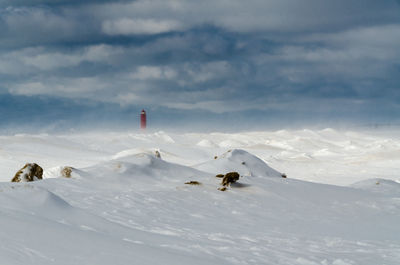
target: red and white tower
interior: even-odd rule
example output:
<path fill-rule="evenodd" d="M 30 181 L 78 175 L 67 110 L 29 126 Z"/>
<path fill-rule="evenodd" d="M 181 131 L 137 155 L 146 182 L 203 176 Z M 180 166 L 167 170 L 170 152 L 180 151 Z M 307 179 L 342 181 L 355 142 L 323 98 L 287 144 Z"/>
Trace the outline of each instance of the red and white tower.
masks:
<path fill-rule="evenodd" d="M 146 113 L 144 109 L 141 111 L 140 120 L 140 127 L 142 130 L 146 129 L 147 122 L 146 117 Z"/>

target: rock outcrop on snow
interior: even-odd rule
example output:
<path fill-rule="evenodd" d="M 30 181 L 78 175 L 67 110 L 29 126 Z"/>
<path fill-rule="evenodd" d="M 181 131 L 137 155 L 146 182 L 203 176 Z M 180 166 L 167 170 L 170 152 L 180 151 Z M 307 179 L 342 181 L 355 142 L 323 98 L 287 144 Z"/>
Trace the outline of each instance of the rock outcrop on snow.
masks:
<path fill-rule="evenodd" d="M 78 169 L 71 166 L 56 166 L 58 167 L 49 168 L 44 171 L 43 175 L 43 179 L 54 178 L 71 178 L 76 179 L 81 178 L 82 175 L 88 175 L 83 171 Z"/>
<path fill-rule="evenodd" d="M 43 170 L 40 166 L 35 163 L 28 163 L 18 171 L 15 175 L 11 181 L 12 182 L 29 182 L 39 180 L 41 180 L 43 175 Z"/>
<path fill-rule="evenodd" d="M 71 178 L 72 176 L 72 174 L 73 168 L 68 166 L 66 166 L 62 168 L 61 171 L 61 176 L 67 178 Z"/>
<path fill-rule="evenodd" d="M 222 180 L 221 184 L 224 186 L 228 186 L 232 183 L 235 183 L 238 179 L 239 181 L 240 176 L 239 173 L 235 172 L 230 172 L 226 174 L 225 174 Z"/>

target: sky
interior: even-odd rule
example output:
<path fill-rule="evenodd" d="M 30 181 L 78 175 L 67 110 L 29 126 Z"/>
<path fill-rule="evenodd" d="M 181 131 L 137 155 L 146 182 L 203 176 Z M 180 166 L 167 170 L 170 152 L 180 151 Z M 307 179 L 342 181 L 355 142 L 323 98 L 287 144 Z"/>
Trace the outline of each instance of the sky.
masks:
<path fill-rule="evenodd" d="M 240 130 L 315 125 L 400 123 L 400 1 L 392 0 L 247 0 L 143 0 L 131 1 L 85 0 L 0 0 L 0 130 L 33 128 L 37 130 L 72 129 L 85 127 L 124 128 L 137 128 L 139 111 L 143 108 L 148 112 L 149 127 L 154 129 L 173 128 L 222 130 L 226 128 Z"/>

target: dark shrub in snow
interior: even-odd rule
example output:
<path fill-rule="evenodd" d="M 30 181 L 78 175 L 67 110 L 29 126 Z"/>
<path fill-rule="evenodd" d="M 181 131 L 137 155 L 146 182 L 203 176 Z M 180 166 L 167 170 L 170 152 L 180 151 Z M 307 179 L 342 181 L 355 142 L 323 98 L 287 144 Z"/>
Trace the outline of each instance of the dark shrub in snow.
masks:
<path fill-rule="evenodd" d="M 71 178 L 71 176 L 73 168 L 68 166 L 66 166 L 62 168 L 61 172 L 61 176 L 67 178 Z"/>
<path fill-rule="evenodd" d="M 220 183 L 224 186 L 228 186 L 232 183 L 234 183 L 238 180 L 240 176 L 238 172 L 230 172 L 226 174 L 225 175 L 222 180 L 222 183 Z"/>
<path fill-rule="evenodd" d="M 186 182 L 185 184 L 192 185 L 201 185 L 201 183 L 197 181 L 188 181 L 190 182 Z"/>

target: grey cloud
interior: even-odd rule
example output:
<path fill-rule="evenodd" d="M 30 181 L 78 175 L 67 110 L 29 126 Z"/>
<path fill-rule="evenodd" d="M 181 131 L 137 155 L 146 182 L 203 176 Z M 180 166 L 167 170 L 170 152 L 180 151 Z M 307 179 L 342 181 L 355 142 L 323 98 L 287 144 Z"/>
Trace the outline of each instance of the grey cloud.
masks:
<path fill-rule="evenodd" d="M 86 5 L 91 3 L 95 3 L 97 4 L 101 3 L 114 2 L 131 2 L 135 0 L 84 0 L 86 1 L 78 0 L 0 0 L 0 7 L 17 6 L 28 6 L 47 5 L 51 6 L 78 5 Z"/>
<path fill-rule="evenodd" d="M 324 1 L 316 0 L 297 1 L 291 0 L 273 0 L 267 1 L 257 0 L 245 1 L 233 0 L 228 3 L 224 1 L 171 1 L 155 0 L 153 1 L 138 1 L 126 4 L 109 4 L 102 6 L 97 6 L 95 12 L 105 19 L 116 17 L 121 17 L 146 19 L 177 19 L 188 25 L 210 24 L 222 27 L 228 30 L 239 32 L 280 31 L 292 32 L 299 31 L 308 32 L 318 30 L 339 30 L 371 22 L 382 23 L 399 22 L 399 8 L 394 1 L 387 1 L 384 6 L 379 2 L 372 0 L 361 1 L 355 0 Z"/>
<path fill-rule="evenodd" d="M 0 30 L 4 33 L 0 45 L 13 46 L 50 44 L 66 42 L 73 43 L 96 41 L 110 41 L 110 35 L 126 35 L 157 34 L 175 31 L 183 31 L 205 25 L 212 25 L 232 32 L 247 33 L 269 33 L 269 38 L 278 37 L 283 33 L 297 34 L 307 32 L 335 32 L 363 25 L 396 23 L 400 21 L 399 15 L 400 8 L 395 1 L 385 1 L 385 4 L 372 0 L 329 1 L 311 0 L 300 1 L 288 0 L 272 0 L 268 1 L 254 0 L 244 2 L 239 0 L 231 0 L 227 5 L 225 1 L 210 1 L 179 0 L 173 1 L 156 0 L 150 1 L 139 0 L 137 1 L 68 1 L 69 5 L 53 7 L 39 4 L 50 4 L 51 1 L 36 1 L 32 2 L 20 1 L 19 7 L 13 7 L 10 1 L 3 1 L 3 6 L 10 3 L 10 6 L 1 9 L 0 13 L 1 19 Z M 61 5 L 67 1 L 55 1 Z"/>
<path fill-rule="evenodd" d="M 188 111 L 211 111 L 219 114 L 235 111 L 284 111 L 288 110 L 332 112 L 344 101 L 347 108 L 353 107 L 360 109 L 379 100 L 397 106 L 399 77 L 400 45 L 399 7 L 395 1 L 323 1 L 319 0 L 293 1 L 286 0 L 256 1 L 195 1 L 116 1 L 90 1 L 83 5 L 73 1 L 68 4 L 61 0 L 55 7 L 47 1 L 36 1 L 37 5 L 19 1 L 17 6 L 0 9 L 0 29 L 3 34 L 0 38 L 0 91 L 18 96 L 46 96 L 71 100 L 87 100 L 129 107 L 142 105 Z"/>
<path fill-rule="evenodd" d="M 143 19 L 137 19 L 122 18 L 115 20 L 107 20 L 102 23 L 102 28 L 103 32 L 109 35 L 124 35 L 147 34 L 156 34 L 173 31 L 179 30 L 183 29 L 183 25 L 179 22 L 174 20 L 165 20 Z"/>

